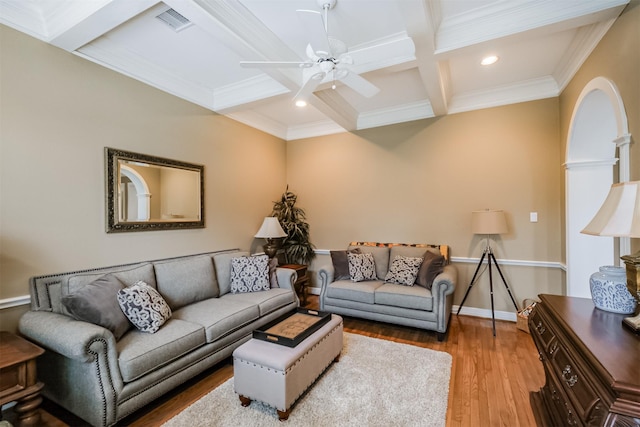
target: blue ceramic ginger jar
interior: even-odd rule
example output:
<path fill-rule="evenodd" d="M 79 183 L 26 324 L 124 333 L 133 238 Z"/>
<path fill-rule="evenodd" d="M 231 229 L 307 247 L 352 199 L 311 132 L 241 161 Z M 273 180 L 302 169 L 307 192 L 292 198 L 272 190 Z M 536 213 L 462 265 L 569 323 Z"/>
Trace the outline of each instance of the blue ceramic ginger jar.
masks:
<path fill-rule="evenodd" d="M 610 266 L 603 266 L 599 268 L 599 272 L 593 273 L 590 278 L 590 286 L 592 298 L 595 306 L 599 309 L 615 313 L 628 314 L 634 313 L 636 305 L 636 301 L 629 292 L 626 286 L 626 272 L 624 267 Z"/>

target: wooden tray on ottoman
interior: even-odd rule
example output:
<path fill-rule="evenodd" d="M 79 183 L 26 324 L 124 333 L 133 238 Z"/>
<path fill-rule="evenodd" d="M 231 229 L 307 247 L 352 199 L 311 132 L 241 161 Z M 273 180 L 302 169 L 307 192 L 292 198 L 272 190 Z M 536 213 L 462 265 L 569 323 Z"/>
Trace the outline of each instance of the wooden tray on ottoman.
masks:
<path fill-rule="evenodd" d="M 297 308 L 296 310 L 286 314 L 256 330 L 253 331 L 253 338 L 282 345 L 289 347 L 294 347 L 323 326 L 331 319 L 331 313 L 301 308 Z"/>

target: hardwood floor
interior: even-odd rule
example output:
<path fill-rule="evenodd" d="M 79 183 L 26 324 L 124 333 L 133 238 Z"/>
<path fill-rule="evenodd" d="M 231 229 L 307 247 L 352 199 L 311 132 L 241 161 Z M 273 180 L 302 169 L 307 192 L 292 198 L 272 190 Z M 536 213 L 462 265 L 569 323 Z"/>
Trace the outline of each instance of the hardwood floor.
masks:
<path fill-rule="evenodd" d="M 530 335 L 517 329 L 515 323 L 496 321 L 497 337 L 492 336 L 491 320 L 457 315 L 453 314 L 450 329 L 446 341 L 438 342 L 435 333 L 399 326 L 352 318 L 344 318 L 344 331 L 447 352 L 453 357 L 446 426 L 536 426 L 529 402 L 529 393 L 540 388 L 544 382 L 543 368 Z M 136 427 L 160 425 L 234 375 L 231 360 L 226 360 L 122 421 L 119 425 Z M 83 426 L 87 424 L 45 399 L 42 411 L 42 427 Z M 309 296 L 307 307 L 318 308 L 318 296 Z M 3 414 L 10 422 L 14 416 L 10 410 Z"/>

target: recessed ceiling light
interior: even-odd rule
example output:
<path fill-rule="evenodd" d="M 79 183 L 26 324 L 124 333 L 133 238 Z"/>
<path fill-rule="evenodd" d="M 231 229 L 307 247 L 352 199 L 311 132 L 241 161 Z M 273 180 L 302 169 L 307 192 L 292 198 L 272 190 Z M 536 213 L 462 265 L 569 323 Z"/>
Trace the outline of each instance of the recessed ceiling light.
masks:
<path fill-rule="evenodd" d="M 481 61 L 481 65 L 491 65 L 497 62 L 499 58 L 495 55 L 489 55 L 491 56 L 484 57 Z"/>
<path fill-rule="evenodd" d="M 307 105 L 306 101 L 302 100 L 296 100 L 295 103 L 296 106 L 301 108 L 307 106 Z"/>

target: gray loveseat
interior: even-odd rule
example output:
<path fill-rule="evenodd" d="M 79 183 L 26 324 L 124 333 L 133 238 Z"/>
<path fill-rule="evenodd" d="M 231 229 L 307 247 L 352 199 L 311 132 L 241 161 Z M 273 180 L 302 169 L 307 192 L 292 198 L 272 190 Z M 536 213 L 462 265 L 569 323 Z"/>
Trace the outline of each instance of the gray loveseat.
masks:
<path fill-rule="evenodd" d="M 449 264 L 448 245 L 394 244 L 371 242 L 352 242 L 346 251 L 331 251 L 333 263 L 322 266 L 318 271 L 321 284 L 320 299 L 320 309 L 334 313 L 436 331 L 439 342 L 443 340 L 447 332 L 457 277 L 457 269 Z M 370 253 L 373 259 L 375 270 L 370 278 L 350 276 L 348 272 L 335 271 L 345 269 L 336 262 L 340 252 Z M 406 269 L 412 269 L 416 276 L 416 282 L 412 282 L 406 273 Z M 400 257 L 395 266 L 390 276 L 390 271 L 396 257 Z M 422 263 L 415 258 L 423 258 Z M 343 260 L 348 255 L 342 254 Z"/>
<path fill-rule="evenodd" d="M 257 292 L 231 293 L 231 259 L 249 254 L 236 249 L 132 264 L 37 277 L 30 279 L 31 310 L 22 316 L 19 323 L 19 333 L 47 350 L 37 361 L 39 379 L 45 383 L 43 395 L 95 426 L 110 426 L 187 380 L 231 355 L 234 349 L 249 339 L 253 330 L 296 308 L 300 304 L 293 287 L 296 277 L 295 270 L 277 268 L 271 270 L 280 286 Z M 171 309 L 171 317 L 154 333 L 143 332 L 132 326 L 117 340 L 111 330 L 93 323 L 77 320 L 70 315 L 65 297 L 77 295 L 110 272 L 128 289 L 140 279 L 158 291 Z"/>

